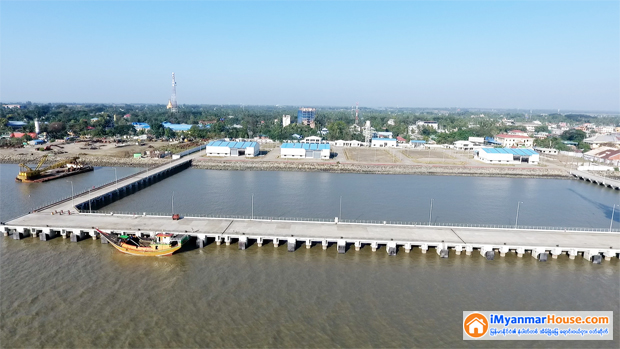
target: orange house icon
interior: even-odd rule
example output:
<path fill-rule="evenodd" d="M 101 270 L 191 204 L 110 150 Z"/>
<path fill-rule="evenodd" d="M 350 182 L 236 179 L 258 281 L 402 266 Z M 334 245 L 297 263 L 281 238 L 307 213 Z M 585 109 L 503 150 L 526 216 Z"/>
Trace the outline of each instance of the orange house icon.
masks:
<path fill-rule="evenodd" d="M 477 317 L 470 321 L 466 324 L 467 328 L 467 332 L 471 335 L 478 334 L 484 334 L 486 325 L 483 320 L 479 319 Z"/>

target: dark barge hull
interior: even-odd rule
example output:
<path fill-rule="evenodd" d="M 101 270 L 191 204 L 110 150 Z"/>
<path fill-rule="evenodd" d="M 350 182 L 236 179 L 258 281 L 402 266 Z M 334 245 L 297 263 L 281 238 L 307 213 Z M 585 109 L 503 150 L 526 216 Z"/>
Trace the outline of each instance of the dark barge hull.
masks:
<path fill-rule="evenodd" d="M 53 180 L 70 176 L 86 172 L 92 171 L 95 169 L 91 166 L 85 166 L 85 167 L 71 171 L 68 171 L 50 175 L 44 175 L 36 179 L 28 180 L 24 180 L 16 178 L 16 182 L 29 183 L 39 183 Z"/>

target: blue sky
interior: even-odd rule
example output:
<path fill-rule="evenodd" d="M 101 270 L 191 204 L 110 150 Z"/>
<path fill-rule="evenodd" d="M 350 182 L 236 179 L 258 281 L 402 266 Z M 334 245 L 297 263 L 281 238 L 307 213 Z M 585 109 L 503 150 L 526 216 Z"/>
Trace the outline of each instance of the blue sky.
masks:
<path fill-rule="evenodd" d="M 310 106 L 349 106 L 359 102 L 361 106 L 534 108 L 620 111 L 620 1 L 559 1 L 481 2 L 465 1 L 353 2 L 311 2 L 121 1 L 32 2 L 2 1 L 0 5 L 1 52 L 0 57 L 0 99 L 4 101 L 63 102 L 166 103 L 170 94 L 170 73 L 176 72 L 179 104 L 272 104 Z"/>

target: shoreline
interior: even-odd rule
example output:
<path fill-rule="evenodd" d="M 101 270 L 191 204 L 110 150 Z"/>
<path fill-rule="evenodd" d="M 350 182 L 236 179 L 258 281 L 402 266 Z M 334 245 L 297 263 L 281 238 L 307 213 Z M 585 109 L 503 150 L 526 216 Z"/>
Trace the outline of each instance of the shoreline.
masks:
<path fill-rule="evenodd" d="M 347 173 L 374 174 L 429 175 L 483 177 L 530 178 L 571 179 L 570 173 L 560 168 L 510 167 L 435 165 L 426 164 L 416 165 L 388 164 L 374 163 L 370 164 L 358 163 L 320 162 L 300 162 L 292 160 L 271 161 L 249 160 L 225 160 L 209 158 L 193 159 L 192 167 L 197 169 L 247 171 L 283 171 Z M 119 158 L 95 156 L 81 156 L 80 159 L 83 163 L 94 166 L 123 167 L 145 167 L 146 165 L 155 166 L 169 162 L 169 159 L 142 158 L 138 159 L 130 158 Z M 25 163 L 38 163 L 40 155 L 0 155 L 0 163 L 14 164 Z M 49 156 L 48 161 L 53 162 L 68 158 L 66 156 Z"/>

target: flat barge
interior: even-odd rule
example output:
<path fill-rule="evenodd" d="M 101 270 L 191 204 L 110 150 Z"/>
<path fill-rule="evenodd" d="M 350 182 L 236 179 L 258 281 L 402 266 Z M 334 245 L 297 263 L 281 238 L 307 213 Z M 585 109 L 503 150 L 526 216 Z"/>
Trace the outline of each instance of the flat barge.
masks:
<path fill-rule="evenodd" d="M 17 182 L 28 183 L 39 183 L 53 180 L 75 175 L 82 173 L 93 171 L 95 169 L 91 166 L 87 165 L 85 166 L 70 166 L 46 171 L 42 173 L 38 177 L 30 179 L 26 178 L 21 178 L 17 177 L 16 180 Z"/>

